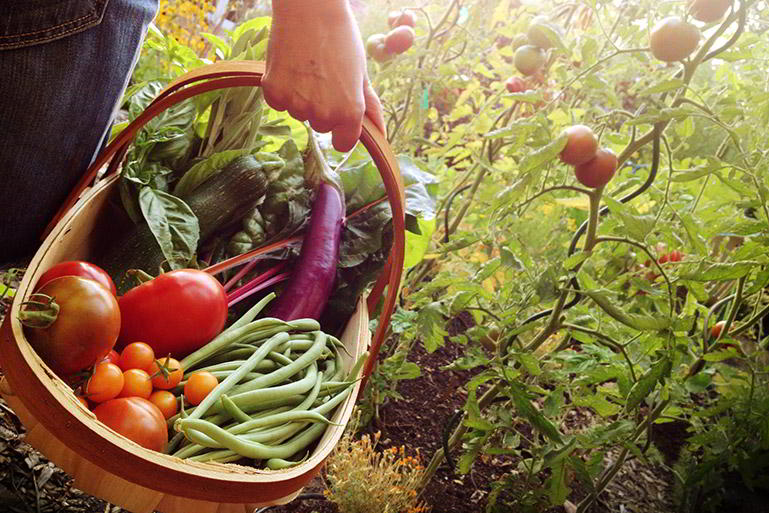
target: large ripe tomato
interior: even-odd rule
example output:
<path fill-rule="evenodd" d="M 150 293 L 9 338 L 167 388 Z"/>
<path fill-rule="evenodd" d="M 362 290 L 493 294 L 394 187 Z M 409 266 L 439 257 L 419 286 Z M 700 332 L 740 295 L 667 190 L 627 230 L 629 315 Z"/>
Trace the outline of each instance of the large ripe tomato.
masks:
<path fill-rule="evenodd" d="M 584 163 L 595 157 L 598 149 L 598 140 L 590 127 L 583 125 L 574 125 L 565 129 L 564 132 L 568 137 L 566 145 L 559 156 L 564 163 L 576 166 Z"/>
<path fill-rule="evenodd" d="M 392 29 L 398 26 L 407 25 L 413 28 L 416 24 L 416 14 L 412 11 L 391 11 L 388 15 L 388 24 Z"/>
<path fill-rule="evenodd" d="M 163 452 L 168 442 L 168 433 L 166 421 L 159 408 L 146 399 L 138 397 L 124 397 L 107 401 L 94 408 L 93 412 L 100 421 L 118 433 L 148 449 Z"/>
<path fill-rule="evenodd" d="M 36 290 L 56 278 L 63 276 L 78 276 L 91 279 L 100 283 L 108 289 L 114 295 L 116 295 L 116 287 L 110 276 L 104 270 L 97 266 L 88 262 L 80 261 L 67 261 L 56 264 L 40 276 L 36 285 Z"/>
<path fill-rule="evenodd" d="M 394 55 L 387 50 L 385 43 L 385 34 L 373 34 L 366 40 L 366 49 L 367 55 L 379 63 L 385 62 L 391 59 Z"/>
<path fill-rule="evenodd" d="M 717 21 L 723 18 L 727 10 L 731 7 L 733 0 L 690 0 L 689 5 L 689 11 L 694 18 L 705 23 L 709 23 Z"/>
<path fill-rule="evenodd" d="M 93 280 L 75 276 L 64 276 L 55 279 L 42 286 L 31 298 L 33 302 L 44 302 L 44 295 L 51 297 L 58 308 L 54 321 L 46 327 L 34 327 L 44 325 L 43 321 L 51 319 L 51 311 L 47 307 L 33 303 L 26 304 L 20 313 L 20 320 L 25 326 L 25 334 L 29 342 L 44 362 L 60 377 L 65 378 L 94 365 L 105 357 L 114 346 L 120 331 L 121 315 L 116 298 L 102 285 Z"/>
<path fill-rule="evenodd" d="M 605 149 L 601 149 L 596 152 L 596 156 L 592 159 L 585 163 L 575 167 L 575 174 L 578 181 L 584 185 L 593 188 L 604 186 L 610 181 L 616 171 L 618 163 L 617 157 L 611 150 Z"/>
<path fill-rule="evenodd" d="M 170 355 L 180 358 L 203 346 L 221 331 L 227 319 L 227 297 L 222 285 L 210 275 L 202 271 L 191 269 L 183 269 L 165 273 L 130 290 L 118 299 L 123 320 L 117 347 L 121 349 L 132 342 L 141 341 L 149 344 L 157 355 Z"/>
<path fill-rule="evenodd" d="M 517 70 L 524 75 L 533 75 L 544 66 L 546 58 L 544 53 L 539 47 L 531 45 L 523 45 L 516 50 L 514 56 L 514 64 Z"/>
<path fill-rule="evenodd" d="M 679 17 L 672 16 L 664 19 L 657 23 L 651 31 L 650 40 L 651 53 L 658 59 L 665 62 L 673 62 L 682 60 L 691 54 L 699 46 L 700 33 L 699 29 L 695 26 L 689 23 L 685 22 Z"/>
<path fill-rule="evenodd" d="M 395 54 L 400 54 L 408 50 L 413 44 L 415 37 L 415 32 L 409 25 L 401 25 L 391 30 L 385 37 L 385 46 L 388 52 Z"/>

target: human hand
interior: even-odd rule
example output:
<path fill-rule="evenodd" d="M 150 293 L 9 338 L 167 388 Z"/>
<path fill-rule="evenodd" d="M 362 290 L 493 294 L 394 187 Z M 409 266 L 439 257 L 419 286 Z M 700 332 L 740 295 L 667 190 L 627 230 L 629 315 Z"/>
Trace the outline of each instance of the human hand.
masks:
<path fill-rule="evenodd" d="M 367 116 L 384 134 L 385 130 L 381 104 L 368 79 L 363 43 L 355 20 L 346 0 L 274 0 L 272 25 L 268 46 L 265 74 L 262 83 L 265 100 L 270 107 L 279 111 L 286 111 L 297 120 L 308 121 L 313 129 L 319 132 L 332 132 L 332 143 L 338 151 L 349 151 L 360 137 L 363 115 Z"/>

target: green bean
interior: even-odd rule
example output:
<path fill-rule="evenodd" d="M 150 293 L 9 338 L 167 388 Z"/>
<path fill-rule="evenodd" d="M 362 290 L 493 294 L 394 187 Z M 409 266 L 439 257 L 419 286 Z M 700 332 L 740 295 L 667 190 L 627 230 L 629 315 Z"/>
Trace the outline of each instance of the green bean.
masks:
<path fill-rule="evenodd" d="M 252 307 L 228 328 L 222 332 L 223 334 L 241 327 L 253 321 L 269 302 L 277 296 L 274 292 L 270 292 Z"/>
<path fill-rule="evenodd" d="M 233 390 L 230 398 L 239 408 L 247 410 L 250 405 L 258 403 L 283 396 L 288 396 L 305 393 L 313 387 L 318 379 L 317 362 L 311 362 L 306 376 L 300 380 L 287 384 L 264 388 L 251 389 L 247 388 L 253 381 L 237 387 Z M 213 411 L 219 412 L 222 409 L 217 405 Z"/>
<path fill-rule="evenodd" d="M 256 351 L 241 367 L 220 383 L 206 396 L 189 416 L 190 419 L 201 418 L 218 399 L 224 393 L 237 384 L 242 378 L 246 374 L 276 346 L 288 339 L 287 333 L 279 333 L 275 335 Z M 273 371 L 273 372 L 257 379 L 261 379 L 280 371 Z M 174 427 L 177 431 L 179 427 Z"/>
<path fill-rule="evenodd" d="M 279 470 L 289 468 L 300 464 L 307 460 L 309 456 L 309 452 L 307 452 L 304 457 L 297 461 L 292 461 L 280 458 L 271 458 L 266 461 L 266 465 L 269 469 L 274 470 Z"/>
<path fill-rule="evenodd" d="M 211 365 L 197 369 L 200 370 L 205 370 L 210 372 L 225 371 L 232 371 L 237 370 L 237 368 L 245 362 L 245 359 L 241 360 L 235 360 Z M 265 371 L 274 370 L 277 366 L 276 362 L 271 359 L 264 359 L 253 369 L 257 371 Z"/>
<path fill-rule="evenodd" d="M 239 422 L 247 422 L 253 420 L 249 415 L 244 412 L 224 393 L 221 397 L 221 402 L 223 406 L 225 411 L 235 420 Z"/>
<path fill-rule="evenodd" d="M 314 345 L 290 364 L 271 372 L 244 385 L 238 387 L 239 392 L 243 392 L 263 388 L 280 382 L 296 373 L 317 359 L 325 347 L 326 334 L 317 330 Z"/>
<path fill-rule="evenodd" d="M 278 445 L 267 445 L 246 440 L 230 433 L 212 423 L 199 419 L 185 419 L 186 429 L 197 430 L 219 442 L 225 447 L 244 457 L 256 459 L 287 458 L 306 447 L 322 435 L 326 429 L 326 424 L 314 424 L 285 443 Z M 191 460 L 200 461 L 210 461 L 212 453 L 192 457 Z"/>

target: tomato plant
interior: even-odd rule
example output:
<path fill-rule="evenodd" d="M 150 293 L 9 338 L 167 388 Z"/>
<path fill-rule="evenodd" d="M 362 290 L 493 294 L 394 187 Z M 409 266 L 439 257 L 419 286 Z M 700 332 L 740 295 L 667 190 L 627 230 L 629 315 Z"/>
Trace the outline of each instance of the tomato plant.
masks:
<path fill-rule="evenodd" d="M 145 448 L 156 451 L 163 452 L 168 442 L 168 433 L 166 421 L 158 407 L 146 399 L 138 397 L 126 397 L 109 400 L 92 409 L 97 419 L 115 431 Z"/>
<path fill-rule="evenodd" d="M 201 347 L 221 331 L 226 321 L 227 311 L 227 299 L 223 287 L 216 279 L 204 272 L 189 268 L 165 273 L 130 290 L 118 299 L 123 320 L 117 347 L 122 348 L 131 342 L 146 341 L 158 355 L 184 356 Z"/>
<path fill-rule="evenodd" d="M 116 287 L 113 281 L 107 272 L 94 264 L 83 261 L 67 261 L 56 264 L 40 276 L 36 285 L 36 289 L 40 289 L 44 285 L 52 280 L 62 276 L 79 276 L 85 278 L 91 279 L 101 284 L 106 288 L 114 295 L 116 295 Z"/>
<path fill-rule="evenodd" d="M 218 380 L 214 375 L 207 371 L 198 371 L 191 374 L 188 378 L 184 386 L 184 397 L 193 405 L 198 405 L 218 384 Z"/>
<path fill-rule="evenodd" d="M 61 377 L 66 377 L 92 366 L 106 356 L 115 344 L 121 325 L 121 316 L 116 299 L 104 286 L 93 280 L 76 276 L 63 276 L 46 283 L 28 301 L 20 313 L 20 320 L 25 326 L 25 335 L 32 346 L 45 363 Z"/>

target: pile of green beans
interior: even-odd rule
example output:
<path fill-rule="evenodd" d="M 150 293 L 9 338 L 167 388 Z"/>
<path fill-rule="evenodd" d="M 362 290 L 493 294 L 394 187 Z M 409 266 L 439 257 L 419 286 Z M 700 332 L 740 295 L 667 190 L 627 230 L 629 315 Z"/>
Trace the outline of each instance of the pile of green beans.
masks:
<path fill-rule="evenodd" d="M 338 339 L 321 331 L 319 323 L 311 319 L 302 319 L 286 322 L 273 318 L 254 319 L 275 295 L 271 293 L 207 345 L 182 360 L 186 378 L 196 371 L 205 370 L 215 374 L 220 384 L 196 407 L 187 409 L 168 420 L 175 433 L 169 444 L 169 454 L 194 461 L 231 462 L 246 458 L 258 460 L 257 464 L 272 469 L 282 469 L 302 462 L 308 455 L 308 447 L 324 433 L 335 410 L 351 393 L 365 357 L 361 356 L 349 372 L 344 372 L 342 354 L 345 348 Z M 173 392 L 181 393 L 186 379 Z"/>

